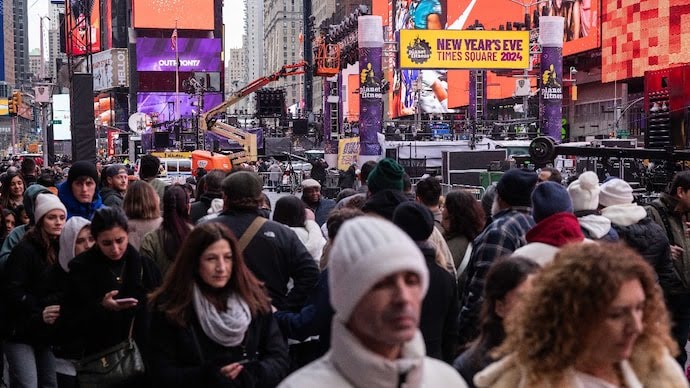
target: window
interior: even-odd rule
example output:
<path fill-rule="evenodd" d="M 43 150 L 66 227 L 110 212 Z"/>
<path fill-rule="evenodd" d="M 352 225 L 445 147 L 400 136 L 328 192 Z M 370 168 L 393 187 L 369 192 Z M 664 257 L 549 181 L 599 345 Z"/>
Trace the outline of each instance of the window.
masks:
<path fill-rule="evenodd" d="M 185 161 L 180 161 L 179 164 L 179 172 L 192 172 L 191 163 L 191 161 Z"/>

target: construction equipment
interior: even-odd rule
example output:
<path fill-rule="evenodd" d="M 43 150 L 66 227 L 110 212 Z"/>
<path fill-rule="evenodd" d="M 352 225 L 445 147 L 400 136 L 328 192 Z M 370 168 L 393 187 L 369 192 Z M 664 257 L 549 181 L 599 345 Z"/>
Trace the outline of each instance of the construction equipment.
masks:
<path fill-rule="evenodd" d="M 199 117 L 199 124 L 200 136 L 209 131 L 223 137 L 234 141 L 238 143 L 243 147 L 244 151 L 233 153 L 230 157 L 232 164 L 236 165 L 247 162 L 257 160 L 257 139 L 255 134 L 249 133 L 231 125 L 216 120 L 217 115 L 224 112 L 231 106 L 237 103 L 249 95 L 270 83 L 285 77 L 303 74 L 307 71 L 308 64 L 303 61 L 295 64 L 285 65 L 278 71 L 270 75 L 259 78 L 255 80 L 233 94 L 227 100 L 203 113 Z"/>

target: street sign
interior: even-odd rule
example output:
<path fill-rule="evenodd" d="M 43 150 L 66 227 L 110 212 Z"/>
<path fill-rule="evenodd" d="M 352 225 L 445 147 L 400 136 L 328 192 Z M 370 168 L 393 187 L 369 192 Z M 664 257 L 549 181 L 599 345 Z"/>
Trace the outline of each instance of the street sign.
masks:
<path fill-rule="evenodd" d="M 52 120 L 52 123 L 53 125 L 58 124 L 62 124 L 62 120 Z"/>

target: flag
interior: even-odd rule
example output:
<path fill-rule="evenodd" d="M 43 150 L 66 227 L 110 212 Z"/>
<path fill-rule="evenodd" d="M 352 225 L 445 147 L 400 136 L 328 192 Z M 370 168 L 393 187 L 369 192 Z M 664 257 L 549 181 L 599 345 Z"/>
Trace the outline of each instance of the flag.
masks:
<path fill-rule="evenodd" d="M 177 42 L 178 36 L 177 29 L 176 27 L 171 36 L 171 47 L 173 51 L 177 51 Z"/>

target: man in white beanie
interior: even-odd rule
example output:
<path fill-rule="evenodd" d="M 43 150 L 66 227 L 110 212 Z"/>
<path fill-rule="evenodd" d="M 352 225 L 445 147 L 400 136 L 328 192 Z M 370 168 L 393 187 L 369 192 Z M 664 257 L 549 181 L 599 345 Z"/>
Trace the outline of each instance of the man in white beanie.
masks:
<path fill-rule="evenodd" d="M 572 201 L 574 214 L 578 219 L 581 229 L 586 238 L 593 240 L 617 241 L 618 237 L 617 232 L 611 226 L 610 220 L 603 216 L 599 210 L 599 200 L 600 194 L 599 179 L 596 173 L 589 171 L 585 171 L 578 178 L 569 185 L 567 189 Z"/>
<path fill-rule="evenodd" d="M 308 386 L 336 388 L 355 387 L 379 388 L 390 387 L 467 387 L 458 373 L 447 364 L 426 356 L 424 342 L 418 327 L 421 305 L 428 287 L 428 271 L 422 254 L 415 243 L 398 227 L 386 220 L 365 216 L 346 221 L 340 229 L 330 252 L 330 273 L 329 286 L 331 303 L 335 311 L 332 327 L 331 350 L 324 356 L 289 376 L 279 387 L 287 388 Z"/>

